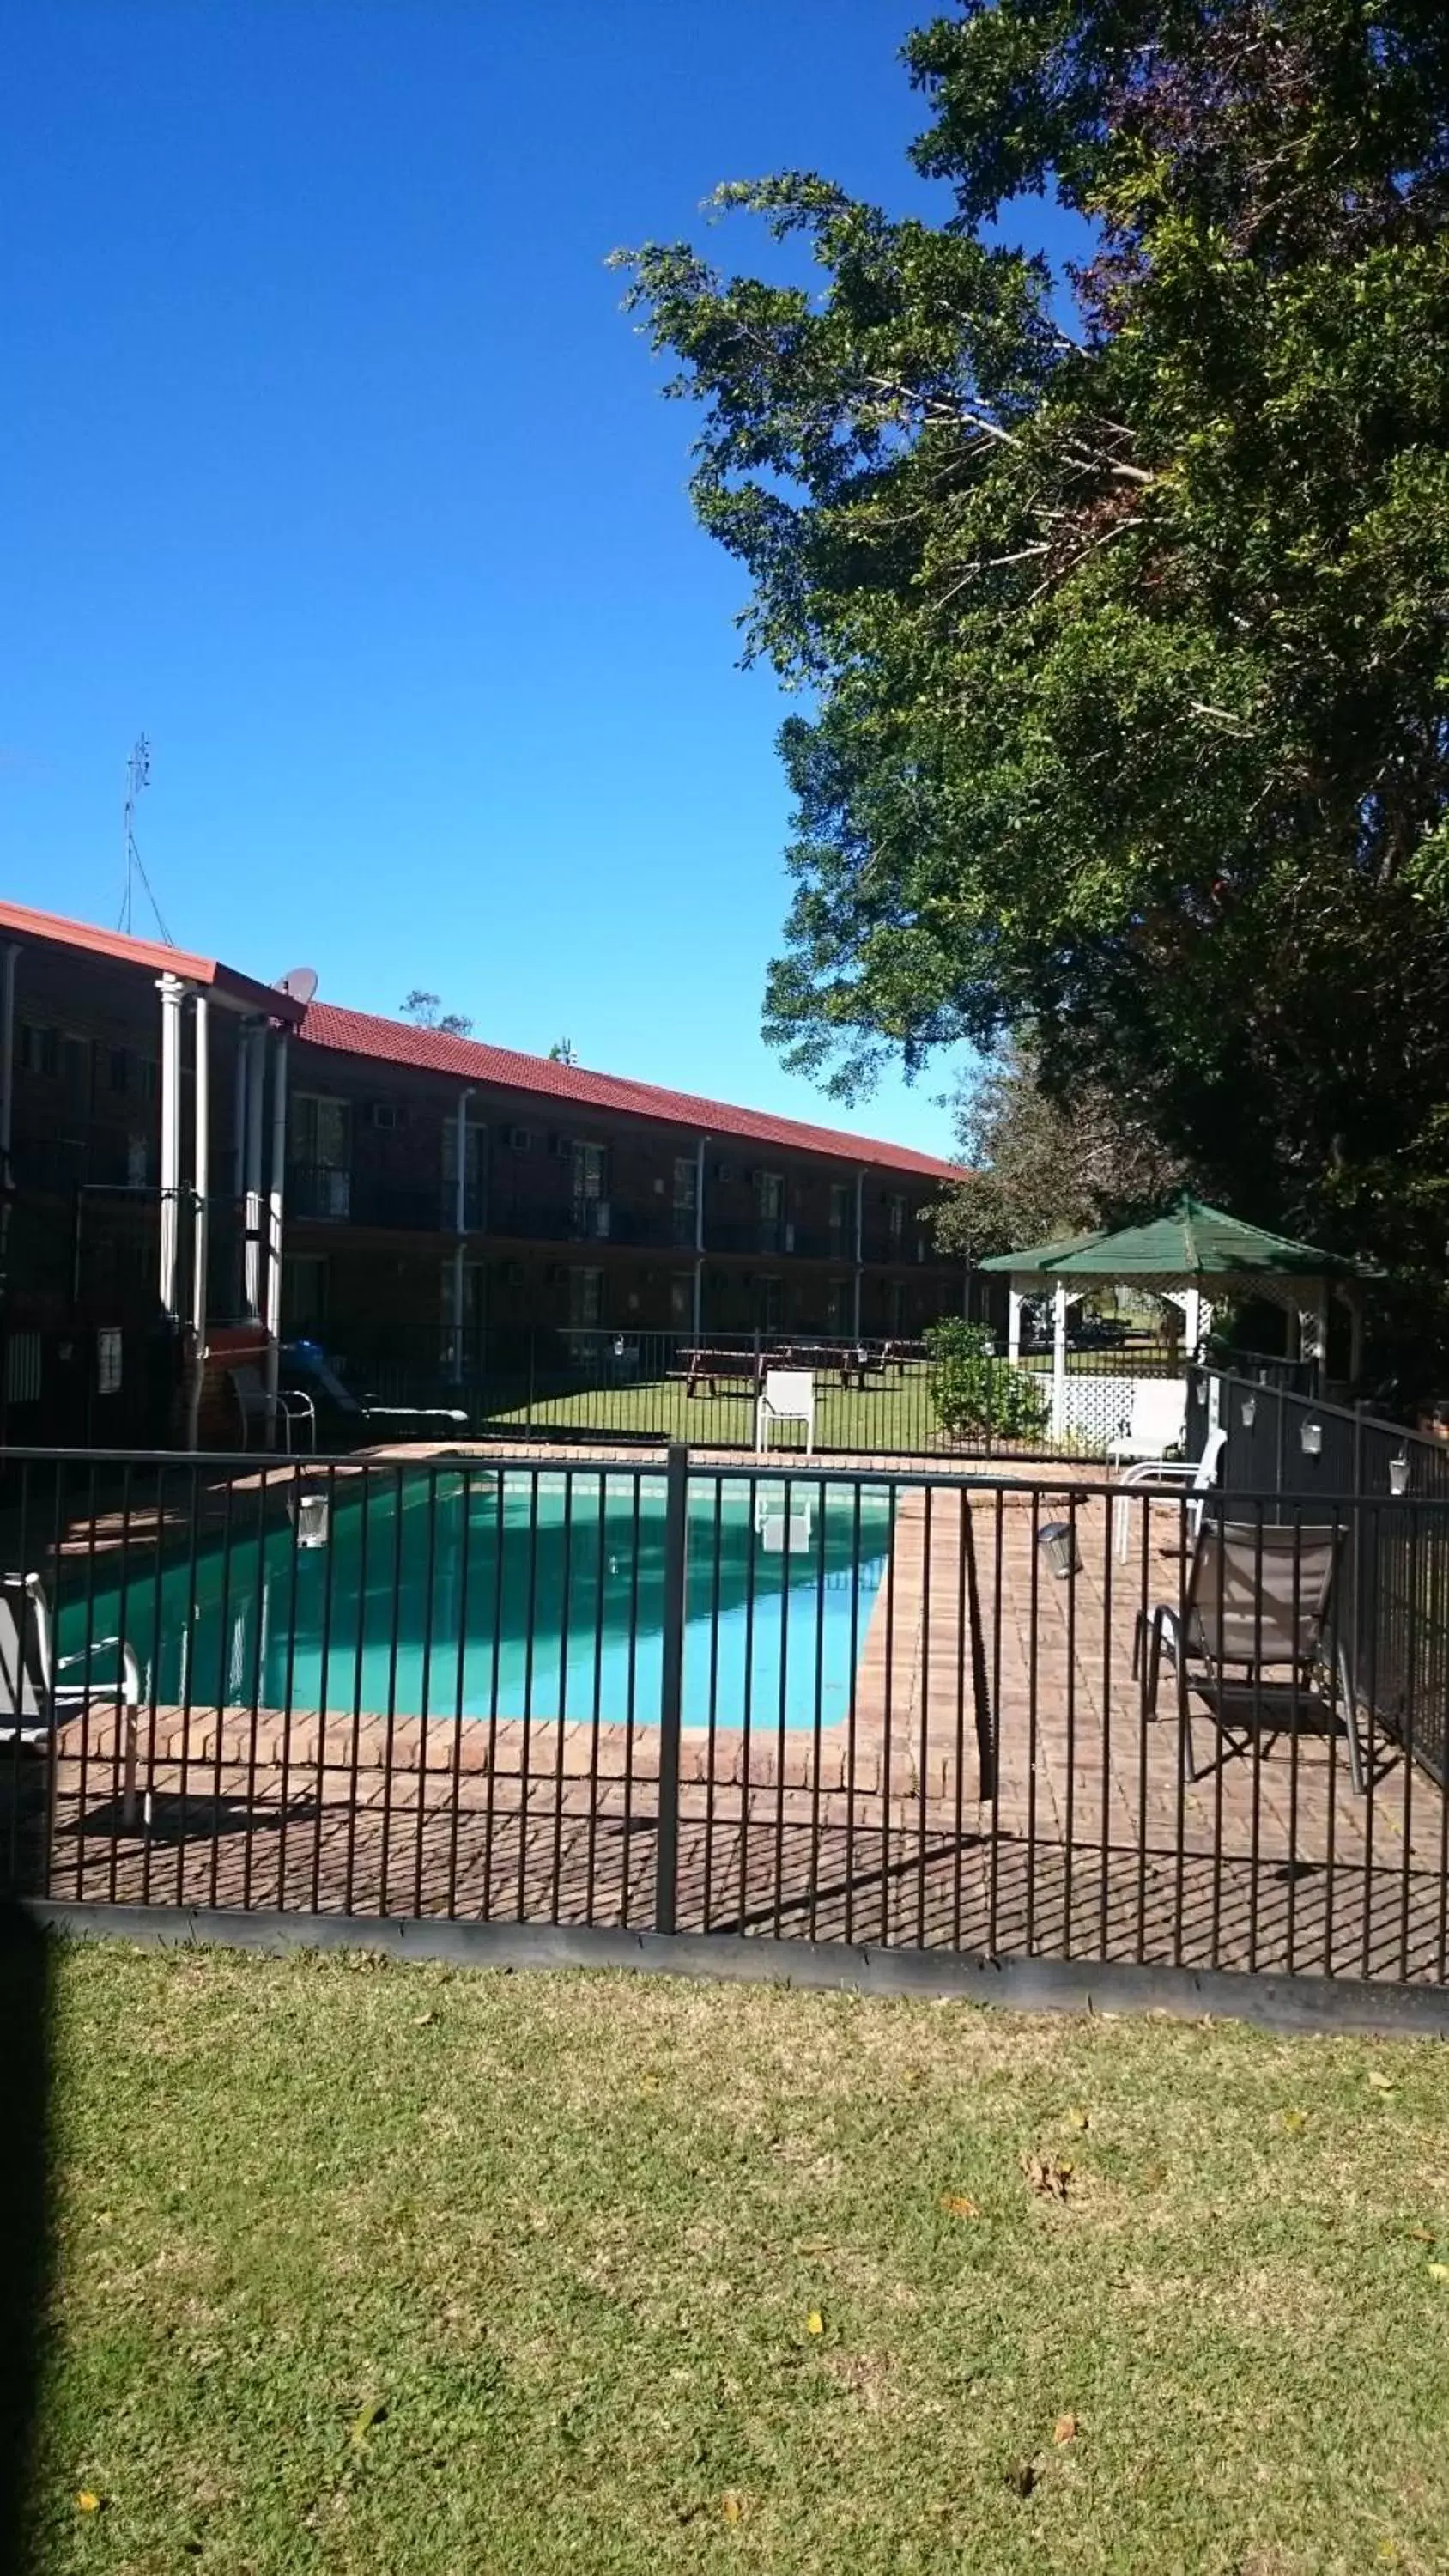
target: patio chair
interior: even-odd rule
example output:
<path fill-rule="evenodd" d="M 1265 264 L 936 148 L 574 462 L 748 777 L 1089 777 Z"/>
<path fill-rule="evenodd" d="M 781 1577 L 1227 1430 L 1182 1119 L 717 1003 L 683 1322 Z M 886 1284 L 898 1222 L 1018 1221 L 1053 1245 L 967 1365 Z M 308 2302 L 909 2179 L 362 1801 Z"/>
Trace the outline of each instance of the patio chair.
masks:
<path fill-rule="evenodd" d="M 1249 1734 L 1273 1710 L 1282 1710 L 1289 1728 L 1297 1726 L 1305 1690 L 1320 1672 L 1329 1677 L 1333 1706 L 1342 1706 L 1354 1790 L 1364 1794 L 1365 1774 L 1351 1674 L 1343 1644 L 1328 1631 L 1329 1606 L 1346 1532 L 1342 1527 L 1207 1522 L 1199 1528 L 1181 1604 L 1161 1603 L 1138 1616 L 1133 1672 L 1146 1651 L 1146 1715 L 1155 1715 L 1163 1654 L 1173 1663 L 1177 1682 L 1183 1776 L 1190 1783 L 1199 1776 L 1193 1754 L 1189 1694 L 1196 1686 L 1226 1744 L 1230 1691 L 1245 1702 Z M 1292 1678 L 1274 1682 L 1264 1676 L 1286 1668 Z M 1231 1670 L 1241 1670 L 1241 1683 L 1229 1683 Z"/>
<path fill-rule="evenodd" d="M 814 1380 L 812 1372 L 770 1368 L 765 1371 L 764 1384 L 756 1403 L 756 1454 L 762 1454 L 769 1448 L 771 1427 L 787 1421 L 802 1422 L 806 1427 L 806 1457 L 813 1456 L 816 1417 Z"/>
<path fill-rule="evenodd" d="M 250 1448 L 253 1427 L 260 1428 L 264 1437 L 274 1425 L 280 1427 L 284 1450 L 291 1455 L 293 1426 L 306 1427 L 310 1449 L 316 1450 L 316 1416 L 314 1400 L 301 1389 L 289 1388 L 270 1393 L 256 1368 L 246 1363 L 227 1372 L 240 1415 L 243 1449 Z"/>
<path fill-rule="evenodd" d="M 63 1719 L 99 1707 L 114 1710 L 123 1733 L 122 1820 L 128 1826 L 134 1821 L 137 1786 L 137 1744 L 142 1691 L 139 1661 L 129 1642 L 116 1634 L 92 1639 L 88 1647 L 56 1660 L 51 1611 L 39 1575 L 11 1573 L 0 1576 L 0 1740 L 36 1749 L 45 1745 Z M 115 1676 L 67 1683 L 56 1680 L 57 1673 L 84 1666 L 102 1654 L 115 1657 Z"/>
<path fill-rule="evenodd" d="M 1186 1379 L 1142 1378 L 1133 1382 L 1130 1415 L 1109 1444 L 1106 1457 L 1112 1466 L 1130 1461 L 1160 1461 L 1181 1447 L 1185 1435 L 1187 1394 Z"/>
<path fill-rule="evenodd" d="M 1226 1430 L 1218 1428 L 1208 1434 L 1201 1457 L 1197 1461 L 1160 1458 L 1141 1461 L 1125 1469 L 1113 1486 L 1114 1545 L 1118 1559 L 1125 1561 L 1129 1550 L 1131 1501 L 1156 1495 L 1179 1495 L 1184 1503 L 1182 1519 L 1184 1537 L 1196 1537 L 1201 1528 L 1209 1493 L 1216 1483 L 1227 1440 Z"/>
<path fill-rule="evenodd" d="M 349 1419 L 370 1422 L 442 1422 L 454 1428 L 467 1426 L 470 1418 L 464 1408 L 386 1404 L 358 1394 L 346 1385 L 334 1364 L 317 1344 L 294 1345 L 290 1364 L 304 1370 L 333 1407 Z M 315 1400 L 303 1389 L 289 1391 L 314 1406 L 313 1447 L 315 1451 Z"/>

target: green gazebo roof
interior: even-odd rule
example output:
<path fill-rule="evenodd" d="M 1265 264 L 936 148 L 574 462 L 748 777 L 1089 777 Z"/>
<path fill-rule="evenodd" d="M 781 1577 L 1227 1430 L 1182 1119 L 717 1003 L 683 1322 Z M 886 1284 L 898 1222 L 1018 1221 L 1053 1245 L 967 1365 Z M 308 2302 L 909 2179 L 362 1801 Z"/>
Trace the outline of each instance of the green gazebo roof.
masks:
<path fill-rule="evenodd" d="M 1258 1275 L 1326 1280 L 1377 1276 L 1369 1266 L 1250 1225 L 1183 1193 L 1157 1218 L 1115 1231 L 1072 1236 L 986 1259 L 978 1267 L 987 1272 L 1085 1278 L 1149 1277 L 1194 1282 Z"/>

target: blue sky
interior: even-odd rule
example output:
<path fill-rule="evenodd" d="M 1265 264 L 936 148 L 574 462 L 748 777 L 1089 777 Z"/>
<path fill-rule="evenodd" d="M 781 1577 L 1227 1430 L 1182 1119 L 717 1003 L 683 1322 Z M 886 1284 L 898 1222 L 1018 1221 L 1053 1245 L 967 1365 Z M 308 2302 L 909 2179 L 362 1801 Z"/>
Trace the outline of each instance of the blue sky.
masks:
<path fill-rule="evenodd" d="M 327 999 L 390 1012 L 411 985 L 432 987 L 498 1042 L 539 1050 L 567 1032 L 583 1062 L 947 1150 L 949 1065 L 845 1113 L 784 1072 L 757 1032 L 763 973 L 784 916 L 787 803 L 772 743 L 783 703 L 769 675 L 736 669 L 740 573 L 694 528 L 684 491 L 691 425 L 624 317 L 605 257 L 616 244 L 699 231 L 698 202 L 719 179 L 812 165 L 896 206 L 930 201 L 902 158 L 923 114 L 893 56 L 922 7 L 873 0 L 73 0 L 8 0 L 0 56 L 0 208 L 7 391 L 0 492 L 8 565 L 0 603 L 0 882 L 10 897 L 114 924 L 120 900 L 122 768 L 136 733 L 150 735 L 154 783 L 139 805 L 138 839 L 173 937 L 268 977 L 311 961 Z"/>

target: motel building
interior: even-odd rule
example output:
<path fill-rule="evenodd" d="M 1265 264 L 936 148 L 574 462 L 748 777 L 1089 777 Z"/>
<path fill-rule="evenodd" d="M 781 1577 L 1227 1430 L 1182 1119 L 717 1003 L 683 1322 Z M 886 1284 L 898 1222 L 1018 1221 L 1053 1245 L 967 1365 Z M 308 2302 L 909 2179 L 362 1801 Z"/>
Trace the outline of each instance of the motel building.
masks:
<path fill-rule="evenodd" d="M 354 1011 L 320 997 L 308 972 L 268 982 L 214 959 L 10 904 L 0 904 L 0 1395 L 8 1442 L 233 1447 L 240 1431 L 233 1372 L 284 1384 L 287 1342 L 319 1342 L 355 1382 L 416 1403 L 504 1364 L 566 1369 L 603 1336 L 625 1364 L 655 1374 L 685 1347 L 738 1338 L 913 1342 L 933 1319 L 963 1310 L 964 1270 L 936 1252 L 930 1213 L 956 1166 L 906 1149 Z"/>

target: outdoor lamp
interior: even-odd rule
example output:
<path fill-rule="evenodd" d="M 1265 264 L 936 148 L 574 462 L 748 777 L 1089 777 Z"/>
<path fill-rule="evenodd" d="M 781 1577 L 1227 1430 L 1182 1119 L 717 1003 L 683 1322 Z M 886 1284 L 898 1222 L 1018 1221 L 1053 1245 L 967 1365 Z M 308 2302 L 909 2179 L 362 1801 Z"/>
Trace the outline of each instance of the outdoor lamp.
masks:
<path fill-rule="evenodd" d="M 1053 1574 L 1059 1578 L 1066 1578 L 1081 1569 L 1082 1561 L 1077 1547 L 1074 1527 L 1068 1522 L 1052 1522 L 1042 1526 L 1038 1535 L 1038 1543 Z"/>
<path fill-rule="evenodd" d="M 1252 1428 L 1256 1417 L 1256 1396 L 1250 1395 L 1242 1399 L 1240 1410 L 1241 1421 L 1244 1428 Z"/>
<path fill-rule="evenodd" d="M 1390 1492 L 1395 1496 L 1403 1496 L 1409 1491 L 1410 1463 L 1407 1452 L 1389 1459 L 1388 1468 Z"/>
<path fill-rule="evenodd" d="M 1302 1426 L 1300 1437 L 1302 1450 L 1305 1455 L 1315 1457 L 1320 1456 L 1322 1449 L 1322 1425 L 1315 1421 L 1305 1421 Z"/>
<path fill-rule="evenodd" d="M 310 1487 L 303 1489 L 293 1497 L 291 1504 L 298 1548 L 317 1549 L 326 1546 L 330 1533 L 330 1500 L 326 1488 Z"/>

